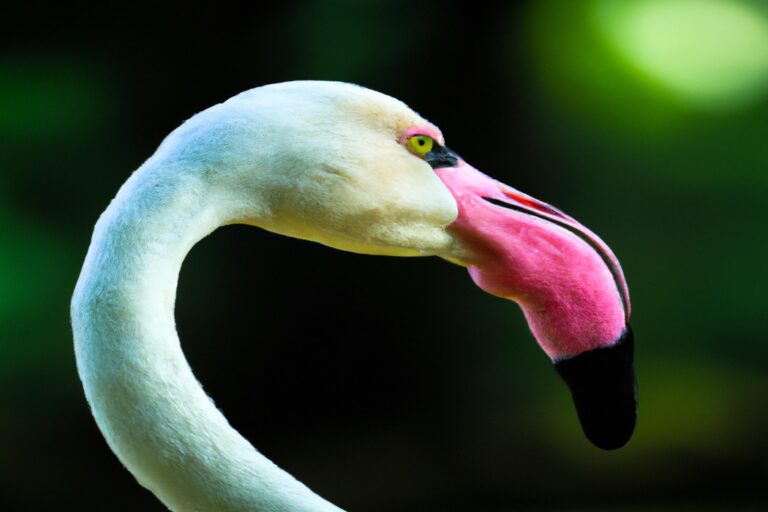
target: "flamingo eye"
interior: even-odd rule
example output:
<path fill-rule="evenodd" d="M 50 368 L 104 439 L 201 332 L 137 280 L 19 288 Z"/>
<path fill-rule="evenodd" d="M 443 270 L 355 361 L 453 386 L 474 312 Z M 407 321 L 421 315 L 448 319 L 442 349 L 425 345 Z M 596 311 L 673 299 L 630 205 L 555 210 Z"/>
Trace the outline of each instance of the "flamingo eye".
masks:
<path fill-rule="evenodd" d="M 434 144 L 434 140 L 428 136 L 424 135 L 413 135 L 407 139 L 407 146 L 409 150 L 418 156 L 424 156 L 432 150 Z"/>

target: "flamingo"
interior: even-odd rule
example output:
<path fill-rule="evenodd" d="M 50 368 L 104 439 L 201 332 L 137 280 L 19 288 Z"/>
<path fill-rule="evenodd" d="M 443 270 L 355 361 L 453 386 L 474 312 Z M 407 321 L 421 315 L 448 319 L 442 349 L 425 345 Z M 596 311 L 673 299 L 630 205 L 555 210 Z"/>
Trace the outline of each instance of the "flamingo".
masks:
<path fill-rule="evenodd" d="M 485 291 L 520 303 L 534 336 L 571 389 L 584 432 L 599 447 L 611 449 L 625 445 L 634 430 L 636 408 L 632 334 L 628 322 L 630 311 L 626 282 L 614 254 L 596 235 L 562 212 L 477 171 L 446 146 L 441 131 L 398 100 L 359 86 L 339 82 L 296 81 L 253 88 L 195 115 L 167 136 L 153 155 L 130 176 L 98 220 L 70 305 L 78 371 L 93 415 L 110 448 L 136 479 L 172 511 L 224 512 L 341 511 L 262 455 L 228 423 L 198 382 L 185 359 L 174 324 L 174 306 L 179 270 L 191 246 L 221 225 L 240 223 L 358 253 L 397 256 L 436 256 L 468 268 L 471 278 Z"/>

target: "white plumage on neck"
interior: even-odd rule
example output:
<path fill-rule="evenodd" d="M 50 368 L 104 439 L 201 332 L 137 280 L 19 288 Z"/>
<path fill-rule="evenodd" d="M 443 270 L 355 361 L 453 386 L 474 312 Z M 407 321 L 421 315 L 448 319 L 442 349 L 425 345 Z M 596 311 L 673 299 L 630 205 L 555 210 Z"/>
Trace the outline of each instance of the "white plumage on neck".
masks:
<path fill-rule="evenodd" d="M 73 304 L 73 320 L 79 369 L 94 415 L 111 448 L 142 484 L 153 492 L 174 511 L 330 511 L 339 509 L 323 500 L 260 454 L 231 426 L 206 395 L 185 360 L 174 325 L 173 308 L 178 275 L 184 256 L 194 243 L 224 222 L 214 205 L 206 205 L 193 183 L 172 191 L 161 191 L 162 201 L 157 196 L 156 185 L 136 174 L 99 221 Z"/>
<path fill-rule="evenodd" d="M 226 420 L 197 382 L 183 354 L 175 328 L 173 313 L 178 275 L 183 259 L 194 244 L 221 225 L 240 222 L 358 252 L 411 255 L 438 254 L 457 260 L 462 251 L 443 228 L 456 218 L 456 204 L 426 163 L 412 156 L 397 142 L 402 129 L 427 122 L 392 98 L 348 84 L 296 82 L 255 89 L 195 116 L 170 135 L 151 158 L 131 176 L 99 220 L 72 300 L 72 318 L 78 369 L 93 413 L 111 448 L 137 479 L 174 511 L 227 512 L 260 511 L 320 512 L 341 510 L 316 495 L 255 450 Z"/>

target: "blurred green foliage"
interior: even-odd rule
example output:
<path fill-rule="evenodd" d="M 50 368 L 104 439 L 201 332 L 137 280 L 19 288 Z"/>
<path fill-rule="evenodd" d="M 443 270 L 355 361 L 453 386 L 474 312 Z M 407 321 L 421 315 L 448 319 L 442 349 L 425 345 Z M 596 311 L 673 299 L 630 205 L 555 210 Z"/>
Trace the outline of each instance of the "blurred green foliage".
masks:
<path fill-rule="evenodd" d="M 246 13 L 211 7 L 141 13 L 126 10 L 120 18 L 69 11 L 51 14 L 50 23 L 18 24 L 19 41 L 0 52 L 0 482 L 0 507 L 7 511 L 78 507 L 87 510 L 163 510 L 112 457 L 91 420 L 75 372 L 67 305 L 95 219 L 130 171 L 150 155 L 163 136 L 191 114 L 248 87 L 281 80 L 309 78 L 351 80 L 397 96 L 440 125 L 454 148 L 484 171 L 570 212 L 602 236 L 621 259 L 632 293 L 640 395 L 640 421 L 630 446 L 615 453 L 598 452 L 583 439 L 568 395 L 531 338 L 515 306 L 478 292 L 460 269 L 438 261 L 367 258 L 240 228 L 221 229 L 192 252 L 182 274 L 177 319 L 189 358 L 198 376 L 235 424 L 254 444 L 325 496 L 351 510 L 753 510 L 765 505 L 768 351 L 765 341 L 768 240 L 766 234 L 768 100 L 768 11 L 761 1 L 634 0 L 630 2 L 543 0 L 488 7 L 370 1 L 253 4 Z"/>
<path fill-rule="evenodd" d="M 741 1 L 719 0 L 632 0 L 621 2 L 595 1 L 594 10 L 595 22 L 609 41 L 631 66 L 681 101 L 706 109 L 717 109 L 749 105 L 764 95 L 768 76 L 768 29 L 766 6 Z"/>

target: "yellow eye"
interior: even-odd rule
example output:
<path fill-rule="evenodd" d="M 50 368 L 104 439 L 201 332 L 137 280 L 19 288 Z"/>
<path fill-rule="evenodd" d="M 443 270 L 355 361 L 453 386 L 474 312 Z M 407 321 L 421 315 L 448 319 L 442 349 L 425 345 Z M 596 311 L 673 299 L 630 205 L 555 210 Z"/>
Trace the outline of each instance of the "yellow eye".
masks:
<path fill-rule="evenodd" d="M 424 156 L 432 150 L 434 143 L 433 139 L 425 135 L 415 135 L 408 138 L 407 143 L 410 150 L 417 155 Z"/>

